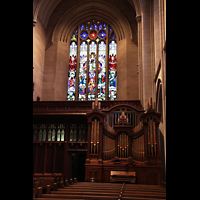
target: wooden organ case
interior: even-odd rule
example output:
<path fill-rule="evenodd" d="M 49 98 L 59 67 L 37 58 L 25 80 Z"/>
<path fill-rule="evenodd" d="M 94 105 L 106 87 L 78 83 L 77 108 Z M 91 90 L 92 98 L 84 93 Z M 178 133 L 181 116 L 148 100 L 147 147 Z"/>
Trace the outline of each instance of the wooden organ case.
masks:
<path fill-rule="evenodd" d="M 162 180 L 163 168 L 161 163 L 160 142 L 159 122 L 160 118 L 160 114 L 155 111 L 151 103 L 147 110 L 145 111 L 139 101 L 104 101 L 98 102 L 96 98 L 96 102 L 88 101 L 71 101 L 55 102 L 33 102 L 33 174 L 39 173 L 44 175 L 49 174 L 62 173 L 63 177 L 67 179 L 73 178 L 70 157 L 73 152 L 79 152 L 80 156 L 83 154 L 86 158 L 85 163 L 85 181 L 95 178 L 100 182 L 112 182 L 111 175 L 118 174 L 122 174 L 126 176 L 129 174 L 135 174 L 136 179 L 131 182 L 142 184 L 149 184 L 162 185 Z"/>
<path fill-rule="evenodd" d="M 86 172 L 85 181 L 94 178 L 101 182 L 116 182 L 112 178 L 111 174 L 124 174 L 124 179 L 120 179 L 124 181 L 127 175 L 133 173 L 136 177 L 136 181 L 131 181 L 135 183 L 146 184 L 152 184 L 161 185 L 162 181 L 162 165 L 160 160 L 159 133 L 159 124 L 160 114 L 155 111 L 151 104 L 145 113 L 141 106 L 137 106 L 121 102 L 107 109 L 100 110 L 100 106 L 93 107 L 93 111 L 87 114 L 88 126 L 88 141 L 87 158 L 85 166 Z M 131 178 L 126 180 L 132 180 Z"/>

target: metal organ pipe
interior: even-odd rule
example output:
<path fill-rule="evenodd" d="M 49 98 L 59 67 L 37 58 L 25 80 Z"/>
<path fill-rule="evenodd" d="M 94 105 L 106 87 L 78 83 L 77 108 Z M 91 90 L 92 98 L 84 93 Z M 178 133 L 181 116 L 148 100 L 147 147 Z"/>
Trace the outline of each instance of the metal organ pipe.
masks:
<path fill-rule="evenodd" d="M 140 135 L 139 137 L 132 139 L 132 158 L 137 161 L 144 161 L 144 134 Z"/>
<path fill-rule="evenodd" d="M 128 135 L 125 133 L 120 133 L 118 136 L 118 157 L 121 158 L 128 158 Z"/>
<path fill-rule="evenodd" d="M 114 158 L 115 156 L 115 139 L 113 139 L 104 134 L 103 135 L 103 145 L 104 143 L 103 148 L 103 160 L 109 160 Z"/>
<path fill-rule="evenodd" d="M 93 122 L 92 120 L 91 136 L 91 154 L 98 154 L 99 152 L 99 120 L 98 122 L 96 118 Z"/>

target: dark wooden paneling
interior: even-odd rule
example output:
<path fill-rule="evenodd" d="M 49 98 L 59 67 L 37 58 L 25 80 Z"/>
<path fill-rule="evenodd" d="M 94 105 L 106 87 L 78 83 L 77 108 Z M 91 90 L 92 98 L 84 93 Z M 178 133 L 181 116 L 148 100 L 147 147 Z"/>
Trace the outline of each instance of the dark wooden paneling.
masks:
<path fill-rule="evenodd" d="M 36 172 L 39 173 L 44 173 L 43 169 L 44 171 L 44 165 L 45 151 L 45 146 L 46 145 L 42 144 L 43 145 L 37 144 L 37 155 L 38 153 L 37 157 L 38 159 L 37 163 L 37 167 Z"/>
<path fill-rule="evenodd" d="M 56 144 L 56 151 L 55 166 L 55 173 L 63 173 L 63 168 L 64 152 L 64 145 L 62 142 L 59 146 L 59 144 Z"/>
<path fill-rule="evenodd" d="M 158 185 L 158 172 L 156 171 L 148 171 L 147 176 L 147 184 L 154 185 Z"/>
<path fill-rule="evenodd" d="M 35 163 L 36 149 L 36 143 L 34 143 L 33 146 L 33 174 L 34 172 Z"/>
<path fill-rule="evenodd" d="M 86 181 L 90 179 L 91 178 L 95 178 L 99 181 L 97 182 L 102 182 L 102 170 L 103 169 L 99 168 L 99 166 L 93 168 L 92 166 L 91 168 L 86 166 Z"/>
<path fill-rule="evenodd" d="M 138 184 L 144 184 L 145 182 L 145 175 L 144 171 L 137 171 L 136 174 L 137 180 L 136 180 Z"/>
<path fill-rule="evenodd" d="M 46 159 L 46 173 L 53 173 L 53 168 L 54 154 L 54 150 L 55 144 L 51 144 L 51 147 L 50 144 L 47 144 L 47 150 L 46 154 L 47 152 Z"/>
<path fill-rule="evenodd" d="M 107 183 L 110 182 L 110 170 L 109 169 L 105 169 L 104 171 L 103 169 L 103 182 Z"/>

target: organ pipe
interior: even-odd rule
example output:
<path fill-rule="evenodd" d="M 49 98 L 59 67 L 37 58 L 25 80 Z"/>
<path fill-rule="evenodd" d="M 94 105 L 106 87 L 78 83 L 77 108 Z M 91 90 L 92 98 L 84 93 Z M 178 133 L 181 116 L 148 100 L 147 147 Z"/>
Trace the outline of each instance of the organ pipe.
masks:
<path fill-rule="evenodd" d="M 139 137 L 132 139 L 132 158 L 137 161 L 144 161 L 144 134 L 140 135 Z"/>
<path fill-rule="evenodd" d="M 148 127 L 148 155 L 157 155 L 157 150 L 156 152 L 157 145 L 156 132 L 155 123 L 155 119 L 153 118 L 149 118 Z"/>
<path fill-rule="evenodd" d="M 99 120 L 97 123 L 97 155 L 99 152 Z"/>
<path fill-rule="evenodd" d="M 156 148 L 157 143 L 156 136 L 156 131 L 155 122 L 153 122 L 153 126 L 154 140 L 154 151 L 155 155 L 157 155 Z"/>
<path fill-rule="evenodd" d="M 97 129 L 96 131 L 97 127 L 97 119 L 95 119 L 94 126 L 94 155 L 96 152 L 96 139 Z"/>
<path fill-rule="evenodd" d="M 151 155 L 153 155 L 153 130 L 152 127 L 153 129 L 152 124 L 152 120 L 150 120 L 150 137 L 151 151 Z"/>
<path fill-rule="evenodd" d="M 148 125 L 148 155 L 150 155 L 150 125 Z"/>
<path fill-rule="evenodd" d="M 118 157 L 121 158 L 128 158 L 128 135 L 126 133 L 122 133 L 118 135 Z"/>
<path fill-rule="evenodd" d="M 92 120 L 91 136 L 91 154 L 99 154 L 99 128 L 100 130 L 99 120 L 98 122 L 96 118 L 93 122 Z"/>
<path fill-rule="evenodd" d="M 91 154 L 93 153 L 92 149 L 93 151 L 93 133 L 94 125 L 94 121 L 92 121 L 91 135 Z"/>
<path fill-rule="evenodd" d="M 126 138 L 127 143 L 126 141 L 127 146 L 126 144 L 127 150 L 127 158 L 128 156 L 128 151 L 129 153 L 128 149 L 129 147 L 128 143 L 129 145 L 128 135 L 126 135 L 127 140 Z"/>
<path fill-rule="evenodd" d="M 103 160 L 109 160 L 114 158 L 115 156 L 115 139 L 113 139 L 104 134 L 103 135 L 103 145 L 104 143 L 103 148 Z"/>

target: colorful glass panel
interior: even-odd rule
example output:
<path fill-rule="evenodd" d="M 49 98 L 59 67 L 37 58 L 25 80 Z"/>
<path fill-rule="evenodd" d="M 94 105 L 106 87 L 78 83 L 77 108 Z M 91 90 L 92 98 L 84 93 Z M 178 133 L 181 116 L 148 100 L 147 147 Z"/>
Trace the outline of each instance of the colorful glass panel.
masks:
<path fill-rule="evenodd" d="M 71 40 L 72 41 L 77 41 L 76 35 L 74 34 L 73 33 Z"/>
<path fill-rule="evenodd" d="M 82 39 L 86 39 L 88 36 L 87 32 L 83 31 L 81 35 Z"/>
<path fill-rule="evenodd" d="M 88 32 L 88 24 L 87 25 L 86 23 L 85 28 Z"/>
<path fill-rule="evenodd" d="M 112 33 L 110 37 L 110 39 L 116 39 L 116 37 L 114 33 Z"/>
<path fill-rule="evenodd" d="M 105 31 L 101 30 L 103 31 L 100 31 L 99 35 L 101 39 L 104 39 L 106 35 Z"/>
<path fill-rule="evenodd" d="M 97 30 L 97 26 L 98 25 L 94 24 L 94 29 Z"/>
<path fill-rule="evenodd" d="M 103 29 L 106 30 L 107 28 L 106 24 L 103 24 Z"/>
<path fill-rule="evenodd" d="M 111 34 L 112 30 L 113 29 L 109 28 L 109 36 Z"/>
<path fill-rule="evenodd" d="M 68 83 L 67 100 L 75 100 L 76 79 L 78 80 L 78 91 L 76 94 L 78 94 L 78 100 L 95 100 L 96 96 L 100 100 L 105 100 L 106 93 L 108 93 L 108 100 L 116 100 L 117 94 L 117 50 L 116 37 L 113 30 L 108 26 L 106 24 L 99 21 L 92 20 L 84 23 L 75 30 L 72 35 L 71 39 L 69 65 Z M 55 130 L 51 129 L 47 134 L 48 140 L 55 140 Z M 80 56 L 79 68 L 79 72 L 76 77 L 77 56 Z M 109 41 L 108 56 L 106 53 L 106 38 L 107 36 Z M 108 73 L 108 91 L 105 91 L 106 85 L 106 73 Z M 77 46 L 78 38 L 78 32 L 80 35 L 80 46 Z M 106 67 L 106 55 L 108 60 L 110 66 Z M 40 140 L 43 140 L 43 130 L 41 130 Z M 77 49 L 79 48 L 80 55 L 77 55 Z M 61 139 L 62 137 L 62 129 L 60 128 Z M 108 28 L 108 36 L 106 31 Z"/>
<path fill-rule="evenodd" d="M 84 28 L 84 24 L 82 24 L 80 28 L 81 32 Z"/>
<path fill-rule="evenodd" d="M 90 28 L 91 31 L 93 29 L 93 25 L 91 23 Z"/>
<path fill-rule="evenodd" d="M 70 100 L 75 100 L 75 91 L 76 75 L 77 58 L 77 44 L 74 42 L 72 42 L 70 46 L 70 53 L 69 64 L 69 68 L 68 85 L 68 94 L 67 99 Z"/>
<path fill-rule="evenodd" d="M 97 46 L 95 42 L 93 40 L 89 46 L 89 71 L 88 88 L 88 100 L 95 100 L 95 94 L 96 90 L 95 86 L 96 78 L 96 54 L 97 48 L 96 48 Z"/>
<path fill-rule="evenodd" d="M 106 73 L 106 45 L 104 41 L 101 41 L 99 44 L 98 61 L 98 100 L 105 100 L 105 89 Z"/>
<path fill-rule="evenodd" d="M 96 31 L 92 31 L 90 34 L 91 39 L 95 39 L 97 36 L 97 35 Z"/>
<path fill-rule="evenodd" d="M 81 100 L 86 100 L 86 88 L 87 72 L 87 48 L 88 46 L 86 42 L 84 40 L 80 46 L 80 59 L 79 76 L 79 95 L 78 99 Z"/>
<path fill-rule="evenodd" d="M 111 43 L 109 45 L 109 100 L 116 100 L 117 92 L 117 67 L 116 69 L 117 61 L 117 45 L 115 41 L 111 41 Z"/>
<path fill-rule="evenodd" d="M 99 30 L 103 29 L 102 28 L 102 24 L 99 25 Z"/>
<path fill-rule="evenodd" d="M 78 37 L 78 29 L 77 30 L 76 28 L 75 33 Z"/>

